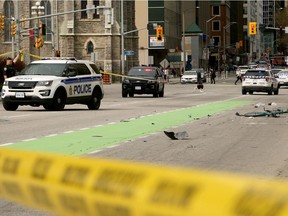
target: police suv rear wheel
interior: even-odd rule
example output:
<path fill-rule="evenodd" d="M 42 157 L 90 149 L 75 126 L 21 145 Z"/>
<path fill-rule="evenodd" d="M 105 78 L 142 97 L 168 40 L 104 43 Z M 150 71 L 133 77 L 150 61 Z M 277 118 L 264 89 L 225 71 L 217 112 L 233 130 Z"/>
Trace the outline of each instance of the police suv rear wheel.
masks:
<path fill-rule="evenodd" d="M 98 110 L 100 106 L 101 102 L 101 95 L 100 90 L 97 90 L 95 89 L 92 94 L 91 99 L 87 105 L 89 110 Z"/>

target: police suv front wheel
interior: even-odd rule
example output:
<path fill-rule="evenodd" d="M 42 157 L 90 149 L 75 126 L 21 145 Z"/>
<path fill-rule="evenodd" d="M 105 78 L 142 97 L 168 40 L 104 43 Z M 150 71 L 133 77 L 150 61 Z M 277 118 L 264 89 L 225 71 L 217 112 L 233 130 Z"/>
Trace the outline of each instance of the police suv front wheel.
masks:
<path fill-rule="evenodd" d="M 54 101 L 50 104 L 47 104 L 43 105 L 45 109 L 50 110 L 56 111 L 60 111 L 64 109 L 66 102 L 66 95 L 64 91 L 62 90 L 57 90 L 54 95 L 53 100 Z"/>
<path fill-rule="evenodd" d="M 18 104 L 9 103 L 3 102 L 3 106 L 6 111 L 16 111 L 18 108 Z"/>

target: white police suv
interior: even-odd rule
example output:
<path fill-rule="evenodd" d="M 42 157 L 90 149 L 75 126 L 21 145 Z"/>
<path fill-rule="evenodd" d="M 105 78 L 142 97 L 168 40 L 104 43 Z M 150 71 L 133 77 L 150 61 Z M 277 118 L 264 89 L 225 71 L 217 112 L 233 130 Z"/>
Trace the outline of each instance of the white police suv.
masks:
<path fill-rule="evenodd" d="M 279 87 L 280 87 L 279 83 L 270 70 L 269 70 L 265 68 L 257 68 L 255 69 L 251 69 L 247 70 L 245 74 L 242 78 L 242 94 L 245 95 L 248 91 L 250 95 L 254 93 L 252 92 L 267 92 L 271 96 L 273 92 L 275 96 L 279 94 Z"/>
<path fill-rule="evenodd" d="M 86 104 L 90 110 L 95 110 L 99 109 L 102 100 L 104 96 L 102 77 L 96 65 L 92 62 L 81 60 L 77 60 L 74 58 L 44 58 L 40 60 L 31 62 L 24 70 L 20 72 L 18 76 L 12 77 L 5 80 L 2 89 L 1 95 L 3 106 L 5 110 L 16 111 L 19 105 L 43 106 L 46 110 L 54 110 L 58 111 L 63 110 L 66 104 Z"/>

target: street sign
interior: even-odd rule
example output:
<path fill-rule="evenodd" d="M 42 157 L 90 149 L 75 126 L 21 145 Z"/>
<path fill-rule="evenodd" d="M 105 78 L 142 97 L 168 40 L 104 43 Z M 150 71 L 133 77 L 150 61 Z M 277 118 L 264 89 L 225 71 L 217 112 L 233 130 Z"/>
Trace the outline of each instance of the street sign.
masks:
<path fill-rule="evenodd" d="M 170 65 L 168 60 L 166 58 L 164 59 L 160 62 L 160 65 L 164 68 L 166 68 Z"/>
<path fill-rule="evenodd" d="M 134 55 L 135 53 L 135 51 L 124 51 L 124 55 Z"/>

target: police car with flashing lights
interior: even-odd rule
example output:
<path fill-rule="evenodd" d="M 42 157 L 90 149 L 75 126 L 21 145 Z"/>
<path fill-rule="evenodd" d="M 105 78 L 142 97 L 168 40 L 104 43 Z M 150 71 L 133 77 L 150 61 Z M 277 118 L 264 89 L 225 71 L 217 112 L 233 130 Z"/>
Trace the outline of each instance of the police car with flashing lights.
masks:
<path fill-rule="evenodd" d="M 45 109 L 58 111 L 63 110 L 66 104 L 86 104 L 90 110 L 95 110 L 99 109 L 102 100 L 104 96 L 102 77 L 97 67 L 93 62 L 82 60 L 78 60 L 68 57 L 70 58 L 43 58 L 43 59 L 31 62 L 24 70 L 20 72 L 18 76 L 7 78 L 4 82 L 1 94 L 2 101 L 4 109 L 9 111 L 13 111 L 17 110 L 18 106 L 25 105 L 38 106 L 42 105 Z"/>
<path fill-rule="evenodd" d="M 274 95 L 278 95 L 280 86 L 278 81 L 277 80 L 273 75 L 271 71 L 265 68 L 259 68 L 255 69 L 251 69 L 247 70 L 245 74 L 242 78 L 242 94 L 245 95 L 248 91 L 250 95 L 254 93 L 252 92 L 267 92 L 269 96 L 273 94 L 271 93 L 274 93 Z"/>

